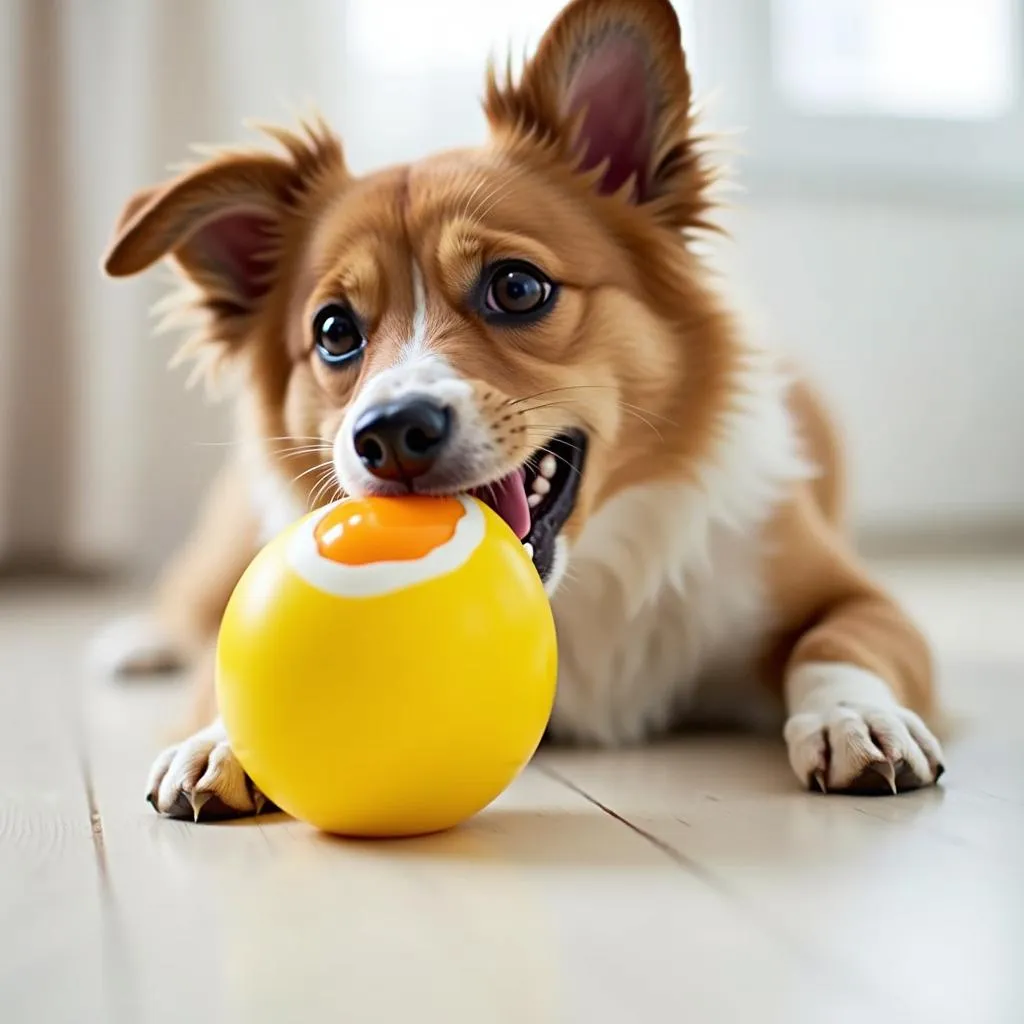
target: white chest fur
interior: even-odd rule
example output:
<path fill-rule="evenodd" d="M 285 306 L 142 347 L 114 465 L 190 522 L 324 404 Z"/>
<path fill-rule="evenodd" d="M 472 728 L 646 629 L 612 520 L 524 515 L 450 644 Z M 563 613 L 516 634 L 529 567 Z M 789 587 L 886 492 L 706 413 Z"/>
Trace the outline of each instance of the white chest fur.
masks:
<path fill-rule="evenodd" d="M 666 482 L 636 487 L 614 498 L 592 518 L 570 556 L 567 577 L 554 598 L 560 650 L 559 687 L 551 731 L 557 736 L 602 744 L 634 743 L 687 718 L 763 721 L 775 713 L 767 694 L 754 684 L 753 661 L 773 620 L 762 577 L 764 560 L 762 528 L 793 485 L 810 474 L 785 399 L 788 383 L 768 355 L 754 352 L 736 381 L 736 402 L 721 418 L 720 442 L 694 483 Z"/>
<path fill-rule="evenodd" d="M 707 701 L 727 696 L 720 689 L 749 681 L 755 649 L 770 620 L 759 572 L 756 538 L 737 536 L 716 523 L 700 541 L 699 557 L 677 561 L 675 573 L 669 565 L 673 529 L 685 528 L 686 504 L 694 499 L 684 488 L 661 485 L 634 490 L 603 510 L 570 562 L 569 576 L 554 600 L 560 651 L 558 695 L 552 730 L 556 736 L 600 744 L 629 744 L 666 730 L 676 720 L 713 712 Z M 644 564 L 652 571 L 647 580 L 638 578 Z"/>

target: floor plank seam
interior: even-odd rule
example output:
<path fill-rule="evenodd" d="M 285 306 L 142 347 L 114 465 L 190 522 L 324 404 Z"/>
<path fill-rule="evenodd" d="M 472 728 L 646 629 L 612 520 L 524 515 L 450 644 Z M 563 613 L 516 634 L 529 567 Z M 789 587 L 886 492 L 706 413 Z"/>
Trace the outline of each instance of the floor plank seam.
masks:
<path fill-rule="evenodd" d="M 90 830 L 101 888 L 106 891 L 109 886 L 109 877 L 105 833 L 89 756 L 89 746 L 83 708 L 76 702 L 72 706 L 68 715 L 68 722 L 73 739 L 75 752 L 86 804 Z"/>
<path fill-rule="evenodd" d="M 871 978 L 853 977 L 843 969 L 850 966 L 822 956 L 819 950 L 805 945 L 785 930 L 779 930 L 761 914 L 753 910 L 750 904 L 714 874 L 671 845 L 605 804 L 568 778 L 549 766 L 534 762 L 533 767 L 554 781 L 568 788 L 605 814 L 628 828 L 661 852 L 672 862 L 710 887 L 761 929 L 767 936 L 781 942 L 796 958 L 805 958 L 809 963 L 831 978 L 833 984 L 846 990 L 853 996 L 861 998 L 868 989 L 880 997 L 894 999 L 894 993 L 888 989 L 880 989 Z M 895 997 L 900 999 L 909 1011 L 909 1006 L 901 995 L 896 992 Z"/>
<path fill-rule="evenodd" d="M 97 869 L 105 886 L 108 879 L 108 866 L 105 837 L 102 816 L 98 806 L 92 774 L 84 753 L 80 757 L 80 769 L 82 774 L 93 845 L 97 863 Z"/>
<path fill-rule="evenodd" d="M 127 931 L 110 871 L 105 830 L 85 741 L 79 743 L 79 764 L 90 822 L 92 840 L 96 863 L 100 911 L 100 941 L 105 1003 L 108 1021 L 112 1024 L 138 1024 L 142 1019 L 139 1011 L 142 1003 L 135 981 L 136 962 L 131 952 Z"/>
<path fill-rule="evenodd" d="M 535 764 L 536 769 L 553 780 L 567 787 L 604 813 L 636 833 L 680 866 L 722 894 L 731 898 L 732 894 L 714 875 L 706 871 L 703 867 L 659 837 L 633 822 L 603 803 L 556 770 L 546 765 Z"/>

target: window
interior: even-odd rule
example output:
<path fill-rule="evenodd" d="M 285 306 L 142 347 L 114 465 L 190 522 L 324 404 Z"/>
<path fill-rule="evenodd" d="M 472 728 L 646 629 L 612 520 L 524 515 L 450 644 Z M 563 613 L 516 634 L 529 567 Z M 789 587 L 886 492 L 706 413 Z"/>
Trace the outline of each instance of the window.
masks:
<path fill-rule="evenodd" d="M 525 45 L 535 46 L 546 26 L 564 5 L 563 0 L 517 0 L 515 4 L 485 3 L 480 0 L 434 0 L 430 2 L 408 2 L 403 5 L 372 0 L 349 0 L 348 29 L 351 47 L 362 57 L 369 58 L 383 70 L 413 74 L 434 73 L 471 67 L 478 73 L 488 52 L 503 56 L 505 52 L 520 53 Z"/>
<path fill-rule="evenodd" d="M 866 115 L 957 120 L 979 120 L 1006 115 L 1016 95 L 1013 0 L 774 0 L 771 41 L 773 78 L 785 100 L 803 112 L 830 115 Z"/>
<path fill-rule="evenodd" d="M 441 72 L 466 67 L 478 72 L 486 55 L 491 52 L 502 57 L 509 52 L 516 59 L 535 47 L 544 31 L 565 5 L 566 0 L 518 0 L 514 3 L 501 3 L 484 0 L 435 0 L 419 3 L 412 0 L 400 5 L 382 0 L 349 0 L 347 28 L 354 52 L 371 57 L 381 67 L 393 72 Z M 692 0 L 673 0 L 683 25 L 684 36 L 691 37 L 692 22 L 689 16 Z"/>
<path fill-rule="evenodd" d="M 1024 117 L 1021 50 L 1024 0 L 693 0 L 704 76 L 699 85 L 712 91 L 712 127 L 742 130 L 740 172 L 747 186 L 798 195 L 811 190 L 923 196 L 941 191 L 969 194 L 972 199 L 1019 195 L 1024 185 Z"/>

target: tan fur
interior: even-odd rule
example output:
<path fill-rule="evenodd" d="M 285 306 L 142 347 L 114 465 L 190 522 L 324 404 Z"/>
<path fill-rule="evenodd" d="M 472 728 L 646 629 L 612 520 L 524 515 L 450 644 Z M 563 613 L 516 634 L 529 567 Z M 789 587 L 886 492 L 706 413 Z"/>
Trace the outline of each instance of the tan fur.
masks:
<path fill-rule="evenodd" d="M 283 154 L 230 152 L 130 201 L 105 264 L 112 275 L 135 273 L 165 255 L 174 258 L 204 319 L 187 350 L 204 364 L 226 362 L 240 371 L 244 437 L 259 457 L 226 470 L 188 546 L 161 584 L 161 615 L 201 665 L 204 714 L 210 709 L 212 639 L 227 596 L 258 541 L 258 516 L 251 501 L 255 477 L 265 477 L 300 509 L 340 493 L 324 457 L 351 405 L 400 356 L 414 326 L 413 263 L 426 284 L 426 325 L 432 351 L 472 387 L 481 420 L 495 443 L 502 473 L 562 429 L 583 427 L 591 444 L 577 505 L 564 533 L 575 544 L 599 515 L 622 499 L 661 486 L 703 495 L 737 410 L 754 399 L 743 392 L 754 361 L 746 338 L 690 242 L 712 225 L 714 174 L 694 124 L 678 26 L 667 0 L 575 0 L 555 23 L 519 81 L 489 76 L 484 103 L 493 137 L 482 149 L 451 152 L 356 179 L 346 168 L 339 141 L 320 123 L 297 133 L 271 128 Z M 820 398 L 799 379 L 788 393 L 788 413 L 817 472 L 811 479 L 770 478 L 781 491 L 743 524 L 766 596 L 754 653 L 776 693 L 799 665 L 834 662 L 869 669 L 907 706 L 927 712 L 932 702 L 928 653 L 918 633 L 860 566 L 844 535 L 841 445 Z M 571 107 L 579 61 L 605 45 L 640 47 L 651 97 L 649 151 L 640 171 L 611 192 L 601 186 L 610 163 L 587 163 L 579 141 L 588 111 Z M 529 258 L 562 286 L 552 313 L 527 329 L 495 329 L 472 312 L 466 298 L 486 262 L 503 257 Z M 340 298 L 357 308 L 371 342 L 358 368 L 338 372 L 316 358 L 308 325 L 320 304 Z M 240 230 L 266 233 L 258 277 L 213 243 L 206 226 L 241 215 Z M 320 449 L 297 452 L 314 438 Z"/>
<path fill-rule="evenodd" d="M 799 432 L 805 443 L 808 459 L 819 470 L 810 483 L 810 490 L 826 521 L 838 532 L 843 532 L 845 527 L 845 470 L 841 437 L 825 404 L 818 393 L 807 380 L 796 379 L 789 394 L 790 405 L 798 425 Z"/>
<path fill-rule="evenodd" d="M 923 638 L 891 598 L 874 582 L 823 511 L 811 485 L 806 485 L 782 508 L 768 532 L 769 558 L 768 578 L 773 606 L 777 609 L 781 634 L 771 652 L 773 667 L 770 677 L 778 686 L 784 672 L 803 662 L 847 662 L 870 670 L 886 681 L 904 705 L 926 716 L 933 711 L 930 656 Z"/>

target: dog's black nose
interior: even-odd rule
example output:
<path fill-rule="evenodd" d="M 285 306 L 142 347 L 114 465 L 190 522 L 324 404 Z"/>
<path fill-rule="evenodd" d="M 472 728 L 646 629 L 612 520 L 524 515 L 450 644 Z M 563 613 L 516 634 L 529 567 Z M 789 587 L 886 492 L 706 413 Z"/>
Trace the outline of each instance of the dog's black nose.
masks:
<path fill-rule="evenodd" d="M 374 406 L 364 412 L 356 421 L 353 433 L 355 451 L 365 467 L 378 478 L 392 481 L 399 480 L 407 482 L 428 472 L 436 462 L 451 435 L 453 417 L 450 409 L 427 397 L 415 395 Z"/>

